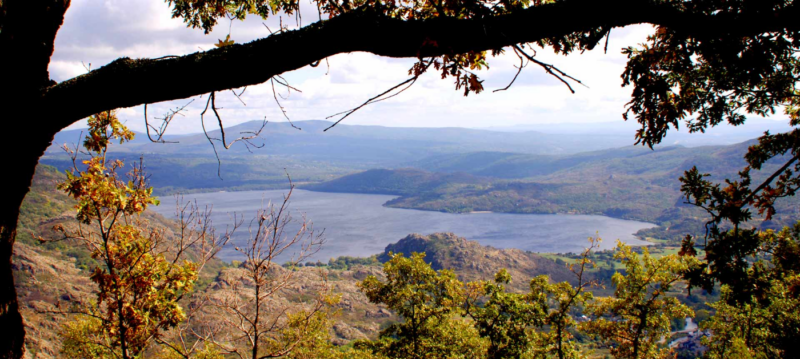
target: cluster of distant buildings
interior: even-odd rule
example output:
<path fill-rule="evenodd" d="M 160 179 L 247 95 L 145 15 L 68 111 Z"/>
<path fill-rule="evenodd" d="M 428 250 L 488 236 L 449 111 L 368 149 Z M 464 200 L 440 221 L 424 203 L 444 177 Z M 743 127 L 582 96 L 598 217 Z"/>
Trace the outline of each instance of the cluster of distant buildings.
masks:
<path fill-rule="evenodd" d="M 675 340 L 670 343 L 669 346 L 674 349 L 677 354 L 677 358 L 695 358 L 702 357 L 703 353 L 708 349 L 703 343 L 702 339 L 711 335 L 709 331 L 693 330 L 695 331 L 687 332 L 687 336 Z"/>

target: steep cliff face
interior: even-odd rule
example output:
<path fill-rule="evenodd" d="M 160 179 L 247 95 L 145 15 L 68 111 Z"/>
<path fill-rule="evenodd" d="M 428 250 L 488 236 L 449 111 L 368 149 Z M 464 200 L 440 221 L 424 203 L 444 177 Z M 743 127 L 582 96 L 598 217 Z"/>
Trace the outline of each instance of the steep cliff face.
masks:
<path fill-rule="evenodd" d="M 552 281 L 556 282 L 573 280 L 574 276 L 565 265 L 559 265 L 552 260 L 531 252 L 527 252 L 517 249 L 499 249 L 488 246 L 482 246 L 478 242 L 468 240 L 451 233 L 437 233 L 429 235 L 412 234 L 393 244 L 387 246 L 384 253 L 379 256 L 379 260 L 386 262 L 390 257 L 390 253 L 401 253 L 408 257 L 412 252 L 426 253 L 426 259 L 434 269 L 453 269 L 462 281 L 487 280 L 492 280 L 496 272 L 503 268 L 507 269 L 513 278 L 511 287 L 517 290 L 527 290 L 529 279 L 539 275 L 549 275 Z"/>

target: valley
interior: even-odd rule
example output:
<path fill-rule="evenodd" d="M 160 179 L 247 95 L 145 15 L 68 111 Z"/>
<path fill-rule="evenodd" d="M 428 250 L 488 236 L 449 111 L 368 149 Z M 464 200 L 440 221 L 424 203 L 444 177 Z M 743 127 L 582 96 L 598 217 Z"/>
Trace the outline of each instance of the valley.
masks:
<path fill-rule="evenodd" d="M 598 236 L 605 239 L 593 254 L 587 276 L 601 285 L 591 290 L 598 296 L 611 296 L 612 276 L 625 269 L 611 255 L 617 239 L 634 246 L 646 245 L 656 257 L 678 253 L 680 240 L 687 234 L 702 236 L 706 217 L 703 211 L 683 203 L 678 177 L 694 165 L 715 175 L 712 180 L 731 176 L 744 165 L 742 156 L 753 141 L 727 145 L 687 147 L 665 145 L 654 150 L 632 146 L 615 147 L 614 140 L 596 141 L 596 148 L 579 152 L 579 143 L 548 135 L 522 134 L 456 129 L 390 131 L 382 128 L 343 128 L 346 136 L 325 138 L 293 132 L 273 133 L 264 138 L 266 152 L 222 151 L 218 163 L 203 136 L 180 136 L 172 139 L 182 142 L 174 147 L 138 140 L 124 146 L 112 146 L 111 155 L 130 163 L 142 158 L 162 205 L 149 208 L 144 217 L 153 225 L 175 233 L 179 230 L 173 220 L 176 204 L 190 201 L 213 208 L 211 220 L 217 229 L 231 228 L 238 213 L 243 224 L 233 239 L 202 272 L 196 296 L 186 300 L 186 306 L 202 298 L 233 295 L 237 286 L 247 286 L 240 247 L 252 233 L 252 217 L 258 209 L 281 201 L 291 183 L 296 185 L 290 204 L 291 217 L 309 219 L 316 231 L 323 232 L 327 242 L 303 263 L 290 263 L 291 252 L 274 260 L 286 264 L 277 271 L 294 273 L 292 282 L 275 296 L 275 305 L 299 311 L 310 303 L 309 290 L 324 284 L 339 297 L 330 342 L 345 349 L 355 340 L 373 340 L 383 328 L 402 320 L 396 313 L 367 299 L 359 286 L 368 277 L 386 278 L 380 268 L 392 258 L 389 254 L 424 252 L 427 263 L 435 270 L 450 269 L 464 282 L 491 281 L 502 268 L 518 279 L 508 286 L 515 294 L 527 292 L 530 278 L 546 274 L 552 282 L 577 283 L 568 266 L 579 262 L 587 237 Z M 93 296 L 96 289 L 88 277 L 96 262 L 85 249 L 63 242 L 40 244 L 37 237 L 54 237 L 53 226 L 74 223 L 74 202 L 55 188 L 72 160 L 53 148 L 42 159 L 31 191 L 22 207 L 14 274 L 32 337 L 27 349 L 42 358 L 58 357 L 60 324 L 67 316 L 54 314 L 61 305 L 79 305 Z M 770 222 L 751 221 L 760 228 L 778 228 L 797 220 L 798 200 L 792 197 L 779 200 L 778 213 Z M 712 309 L 705 304 L 719 295 L 696 291 L 685 296 L 681 286 L 668 294 L 695 309 L 701 319 Z M 761 180 L 785 159 L 776 158 L 753 176 Z M 447 143 L 447 132 L 475 140 Z M 299 123 L 304 128 L 322 127 L 325 123 Z M 590 339 L 580 338 L 581 345 L 594 345 Z M 298 230 L 290 223 L 287 233 Z M 489 134 L 490 142 L 478 139 Z"/>
<path fill-rule="evenodd" d="M 110 152 L 129 163 L 143 158 L 156 194 L 162 196 L 183 193 L 287 189 L 287 173 L 297 187 L 311 191 L 392 195 L 398 197 L 385 200 L 389 207 L 456 213 L 482 212 L 538 214 L 571 214 L 594 215 L 654 223 L 660 227 L 639 232 L 639 238 L 676 243 L 687 233 L 701 234 L 705 214 L 701 210 L 683 204 L 678 178 L 693 165 L 714 175 L 713 179 L 729 178 L 744 166 L 743 155 L 754 140 L 728 144 L 767 129 L 785 130 L 785 125 L 765 120 L 755 121 L 741 130 L 723 128 L 704 134 L 689 135 L 677 131 L 664 143 L 685 143 L 693 146 L 661 145 L 652 150 L 642 146 L 633 146 L 624 138 L 623 124 L 595 125 L 582 132 L 573 126 L 572 133 L 552 133 L 566 127 L 541 126 L 541 132 L 529 130 L 508 132 L 453 128 L 398 128 L 341 125 L 323 133 L 330 121 L 301 121 L 296 124 L 299 130 L 284 123 L 268 123 L 257 143 L 264 148 L 248 148 L 239 144 L 220 152 L 219 163 L 204 134 L 174 136 L 169 139 L 178 143 L 150 143 L 142 133 L 124 146 L 111 146 Z M 63 170 L 71 165 L 71 161 L 56 145 L 77 141 L 82 131 L 72 130 L 59 134 L 41 162 Z M 759 224 L 767 228 L 777 228 L 791 223 L 798 216 L 796 198 L 778 200 L 779 214 L 770 222 Z M 763 179 L 784 160 L 779 157 L 766 164 L 763 170 L 754 173 L 754 180 Z M 231 134 L 256 130 L 261 122 L 250 122 L 228 128 Z"/>

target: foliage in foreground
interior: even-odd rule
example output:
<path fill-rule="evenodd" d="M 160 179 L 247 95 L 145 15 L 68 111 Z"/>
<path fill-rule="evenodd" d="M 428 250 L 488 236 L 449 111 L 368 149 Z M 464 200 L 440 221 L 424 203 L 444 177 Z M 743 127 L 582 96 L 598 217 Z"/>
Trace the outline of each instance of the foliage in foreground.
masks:
<path fill-rule="evenodd" d="M 721 289 L 721 300 L 711 306 L 716 310 L 715 315 L 703 326 L 715 334 L 710 343 L 709 358 L 794 358 L 800 354 L 797 344 L 800 337 L 800 264 L 800 222 L 793 227 L 776 232 L 770 230 L 756 234 L 760 244 L 751 266 L 746 269 L 746 276 L 758 282 L 759 289 L 757 293 L 750 292 L 749 298 L 734 292 L 734 286 L 725 283 Z"/>
<path fill-rule="evenodd" d="M 106 153 L 109 142 L 117 138 L 121 143 L 133 138 L 133 134 L 120 123 L 113 112 L 105 112 L 89 117 L 90 133 L 83 145 L 92 157 L 82 162 L 87 168 L 81 172 L 76 165 L 73 171 L 67 172 L 67 180 L 58 187 L 76 200 L 78 225 L 75 229 L 60 225 L 54 229 L 64 235 L 62 239 L 74 241 L 86 246 L 98 264 L 92 271 L 90 278 L 97 286 L 97 296 L 88 307 L 76 308 L 77 318 L 65 326 L 63 354 L 70 357 L 117 357 L 126 359 L 139 356 L 150 343 L 160 339 L 163 331 L 175 326 L 186 317 L 178 301 L 191 291 L 197 278 L 199 263 L 186 260 L 184 253 L 179 252 L 171 259 L 166 257 L 164 229 L 149 228 L 139 216 L 149 205 L 158 204 L 140 167 L 134 167 L 125 182 L 117 173 L 123 166 L 123 162 L 107 160 Z"/>
<path fill-rule="evenodd" d="M 594 265 L 587 250 L 572 267 L 578 284 L 550 283 L 545 275 L 530 280 L 530 291 L 523 293 L 508 292 L 505 287 L 512 279 L 506 270 L 499 271 L 493 282 L 461 282 L 448 270 L 434 271 L 424 258 L 424 254 L 415 253 L 408 257 L 395 254 L 384 266 L 385 281 L 371 275 L 359 285 L 371 301 L 383 304 L 400 314 L 404 320 L 384 330 L 377 341 L 362 341 L 355 344 L 357 348 L 391 358 L 589 358 L 594 350 L 608 350 L 615 358 L 671 358 L 677 354 L 668 346 L 671 321 L 695 316 L 692 310 L 676 298 L 684 289 L 683 277 L 702 264 L 694 256 L 684 252 L 655 258 L 645 247 L 638 251 L 620 243 L 614 257 L 622 262 L 624 269 L 613 276 L 614 295 L 595 299 L 587 287 L 598 284 L 582 280 L 584 271 Z M 702 329 L 712 333 L 704 339 L 707 358 L 793 358 L 800 326 L 800 277 L 797 270 L 800 227 L 799 222 L 795 227 L 776 232 L 770 230 L 758 233 L 763 252 L 748 267 L 749 274 L 761 278 L 764 295 L 736 304 L 730 287 L 723 284 L 721 300 L 710 304 L 716 313 L 702 323 Z"/>
<path fill-rule="evenodd" d="M 670 286 L 680 278 L 680 272 L 693 258 L 672 255 L 654 259 L 644 250 L 641 256 L 635 253 L 629 247 L 619 244 L 618 256 L 626 266 L 626 274 L 615 275 L 616 297 L 594 299 L 588 288 L 596 283 L 584 281 L 584 271 L 594 263 L 588 258 L 593 245 L 585 251 L 580 262 L 571 265 L 577 281 L 577 287 L 567 282 L 551 284 L 545 275 L 530 280 L 530 291 L 526 293 L 507 292 L 506 286 L 512 279 L 506 270 L 499 271 L 492 283 L 484 281 L 465 283 L 458 280 L 453 272 L 447 270 L 435 271 L 424 260 L 424 254 L 414 253 L 410 258 L 395 254 L 383 267 L 386 278 L 383 282 L 372 275 L 359 284 L 371 301 L 384 304 L 402 316 L 404 320 L 384 330 L 377 341 L 356 343 L 357 347 L 392 358 L 448 358 L 475 357 L 498 358 L 587 358 L 588 352 L 575 339 L 576 335 L 592 335 L 612 348 L 618 357 L 631 358 L 667 357 L 658 342 L 661 336 L 669 333 L 671 318 L 683 318 L 692 314 L 690 309 L 667 295 Z M 598 318 L 587 322 L 579 323 L 574 319 L 583 311 Z"/>
<path fill-rule="evenodd" d="M 62 313 L 73 318 L 62 326 L 62 355 L 71 358 L 140 358 L 144 357 L 220 359 L 230 354 L 253 358 L 284 356 L 295 358 L 317 357 L 334 350 L 328 339 L 330 326 L 326 309 L 336 301 L 335 296 L 322 296 L 313 308 L 276 307 L 274 296 L 291 283 L 293 271 L 283 271 L 284 275 L 276 275 L 275 257 L 294 244 L 301 245 L 310 253 L 322 243 L 321 236 L 314 236 L 310 223 L 303 222 L 299 231 L 287 239 L 283 229 L 293 222 L 287 210 L 291 190 L 280 208 L 271 207 L 258 213 L 258 229 L 242 250 L 248 259 L 242 266 L 241 286 L 234 286 L 242 293 L 216 291 L 217 297 L 193 293 L 201 270 L 230 238 L 242 221 L 237 222 L 232 230 L 221 236 L 216 235 L 209 219 L 210 211 L 199 212 L 196 204 L 189 203 L 178 208 L 177 235 L 169 236 L 167 230 L 152 225 L 140 217 L 149 205 L 158 204 L 140 164 L 131 170 L 126 181 L 117 173 L 125 166 L 122 162 L 106 159 L 110 141 L 124 142 L 133 139 L 133 133 L 118 121 L 113 111 L 93 115 L 89 120 L 90 133 L 83 145 L 90 155 L 79 168 L 76 149 L 72 151 L 74 167 L 58 187 L 76 200 L 77 224 L 56 225 L 55 231 L 63 236 L 57 239 L 85 246 L 95 261 L 90 277 L 96 286 L 95 298 L 85 301 L 76 301 L 74 307 Z"/>
<path fill-rule="evenodd" d="M 681 275 L 692 263 L 695 258 L 670 255 L 659 258 L 653 258 L 645 247 L 640 256 L 627 246 L 619 245 L 615 258 L 620 259 L 624 265 L 626 274 L 617 273 L 611 278 L 616 287 L 614 297 L 602 298 L 588 306 L 588 313 L 598 318 L 586 323 L 585 329 L 611 344 L 611 351 L 617 358 L 636 358 L 665 357 L 669 354 L 667 348 L 660 348 L 658 344 L 662 338 L 670 334 L 670 319 L 692 317 L 695 313 L 676 298 L 664 295 L 681 279 Z"/>

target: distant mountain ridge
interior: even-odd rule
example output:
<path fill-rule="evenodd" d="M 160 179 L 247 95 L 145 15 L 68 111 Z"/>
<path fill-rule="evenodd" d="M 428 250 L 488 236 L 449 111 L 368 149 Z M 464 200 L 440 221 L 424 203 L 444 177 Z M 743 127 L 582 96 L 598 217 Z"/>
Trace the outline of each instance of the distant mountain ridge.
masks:
<path fill-rule="evenodd" d="M 756 117 L 746 119 L 745 123 L 738 126 L 724 124 L 708 129 L 702 134 L 688 132 L 687 128 L 683 126 L 678 130 L 671 130 L 662 142 L 663 145 L 680 145 L 690 147 L 713 145 L 728 145 L 737 143 L 761 136 L 766 130 L 771 133 L 786 132 L 793 129 L 788 119 L 780 119 L 776 120 Z M 642 126 L 634 121 L 622 121 L 591 123 L 566 122 L 539 124 L 525 124 L 509 126 L 496 126 L 481 128 L 486 130 L 504 132 L 518 132 L 535 131 L 548 134 L 589 134 L 597 136 L 629 136 Z"/>
<path fill-rule="evenodd" d="M 629 146 L 617 148 L 560 156 L 499 152 L 482 152 L 444 155 L 434 156 L 406 164 L 408 166 L 434 172 L 456 173 L 461 172 L 479 176 L 510 179 L 532 177 L 550 174 L 558 171 L 576 167 L 582 164 L 606 160 L 631 158 L 651 155 L 655 152 L 661 153 L 675 151 L 686 153 L 697 153 L 705 151 L 699 148 L 688 149 L 681 146 L 672 146 L 660 147 L 654 150 L 639 146 Z"/>
<path fill-rule="evenodd" d="M 609 138 L 596 138 L 591 142 L 587 141 L 587 136 L 548 134 L 532 131 L 510 133 L 464 128 L 422 128 L 349 125 L 341 124 L 325 132 L 332 123 L 327 121 L 311 120 L 295 122 L 296 128 L 285 122 L 270 122 L 264 126 L 260 138 L 251 141 L 264 147 L 259 149 L 249 148 L 259 154 L 305 156 L 311 155 L 323 158 L 378 160 L 393 164 L 414 160 L 434 154 L 488 151 L 515 152 L 537 154 L 568 154 L 605 148 L 618 147 L 633 143 L 633 133 L 623 139 L 616 135 Z M 211 154 L 213 151 L 205 135 L 201 133 L 168 137 L 180 143 L 174 144 L 149 143 L 145 134 L 138 134 L 135 140 L 123 150 L 144 153 L 201 154 Z M 252 121 L 225 128 L 226 137 L 230 140 L 257 131 L 262 125 L 263 121 Z M 70 130 L 59 133 L 56 137 L 57 143 L 75 143 L 81 130 Z M 248 149 L 242 142 L 221 153 L 235 154 L 248 153 Z M 211 137 L 220 138 L 220 130 L 209 131 Z"/>
<path fill-rule="evenodd" d="M 447 182 L 475 185 L 498 184 L 497 179 L 539 183 L 535 188 L 525 184 L 515 186 L 528 188 L 519 195 L 535 195 L 544 185 L 553 190 L 564 188 L 575 189 L 574 183 L 606 180 L 611 176 L 630 176 L 634 182 L 677 188 L 676 179 L 693 164 L 711 170 L 722 166 L 727 171 L 744 164 L 741 157 L 748 144 L 734 145 L 733 155 L 720 159 L 724 151 L 720 146 L 691 147 L 659 146 L 653 151 L 645 147 L 632 145 L 632 134 L 626 140 L 598 135 L 562 135 L 533 132 L 510 133 L 458 128 L 396 128 L 373 126 L 339 125 L 327 132 L 322 131 L 332 123 L 325 121 L 304 121 L 295 123 L 299 130 L 286 123 L 268 123 L 257 143 L 265 146 L 250 153 L 242 143 L 235 144 L 231 150 L 219 150 L 219 163 L 206 137 L 202 134 L 177 137 L 178 144 L 151 144 L 142 133 L 131 143 L 112 146 L 112 154 L 130 163 L 142 157 L 158 195 L 192 191 L 247 190 L 286 188 L 288 172 L 295 184 L 309 186 L 371 169 L 403 170 L 410 169 L 438 174 L 404 173 L 397 178 L 370 171 L 372 178 L 383 182 L 366 186 L 363 178 L 358 185 L 348 179 L 337 183 L 338 188 L 329 184 L 316 187 L 320 190 L 371 193 L 409 194 Z M 510 198 L 503 207 L 503 211 L 527 211 L 534 207 L 545 213 L 553 211 L 574 211 L 582 204 L 578 200 L 566 207 L 553 205 L 550 201 L 525 197 L 526 204 Z M 631 188 L 618 188 L 618 193 L 600 189 L 582 194 L 588 202 L 596 203 L 608 195 L 633 200 Z M 71 167 L 72 162 L 62 151 L 51 148 L 40 162 L 63 169 Z M 228 139 L 256 130 L 264 123 L 255 121 L 226 128 Z M 429 207 L 457 211 L 476 207 L 476 201 L 447 201 Z M 63 131 L 56 138 L 56 142 L 77 142 L 81 130 Z M 579 210 L 591 213 L 605 213 L 595 205 Z M 658 210 L 646 210 L 641 218 L 657 216 Z M 478 208 L 496 202 L 484 196 Z M 409 186 L 410 181 L 425 182 L 422 187 Z M 618 214 L 622 205 L 605 209 Z M 211 131 L 210 136 L 218 137 L 218 132 Z M 480 189 L 473 193 L 480 196 Z"/>
<path fill-rule="evenodd" d="M 246 147 L 243 142 L 235 143 L 230 150 L 224 150 L 217 144 L 220 161 L 215 157 L 214 150 L 205 135 L 197 134 L 169 138 L 180 143 L 151 143 L 144 134 L 139 133 L 133 142 L 111 146 L 111 154 L 130 163 L 142 157 L 156 191 L 160 195 L 190 191 L 246 190 L 284 188 L 287 184 L 287 172 L 297 184 L 320 182 L 372 168 L 402 168 L 411 163 L 433 156 L 443 156 L 480 151 L 501 152 L 517 152 L 540 155 L 554 155 L 596 148 L 614 147 L 622 143 L 616 140 L 606 141 L 599 139 L 587 147 L 579 137 L 549 135 L 533 132 L 510 134 L 489 131 L 458 128 L 397 128 L 370 126 L 339 125 L 326 132 L 322 131 L 332 124 L 326 121 L 304 121 L 295 123 L 299 130 L 284 122 L 267 123 L 259 138 L 251 141 L 262 148 Z M 41 162 L 62 169 L 70 168 L 73 161 L 59 148 L 59 144 L 80 144 L 81 129 L 60 132 Z M 263 122 L 253 121 L 226 128 L 227 139 L 231 140 L 259 129 Z M 210 131 L 209 136 L 219 138 L 219 131 Z"/>
<path fill-rule="evenodd" d="M 263 148 L 256 151 L 272 154 L 309 155 L 350 159 L 363 157 L 372 160 L 379 159 L 389 164 L 399 163 L 437 153 L 452 153 L 482 151 L 509 151 L 536 154 L 567 154 L 604 148 L 618 147 L 634 141 L 632 133 L 626 141 L 616 137 L 611 139 L 597 138 L 595 142 L 586 144 L 585 138 L 562 135 L 545 134 L 534 131 L 518 133 L 505 133 L 463 128 L 418 128 L 348 125 L 341 124 L 327 131 L 332 122 L 314 120 L 295 122 L 299 130 L 284 122 L 268 123 L 261 133 Z M 210 152 L 208 141 L 203 134 L 183 136 L 180 146 L 169 147 L 166 151 L 191 152 Z M 226 133 L 229 138 L 257 130 L 262 125 L 262 121 L 252 121 L 227 128 Z M 246 152 L 245 146 L 234 145 L 233 152 Z M 213 137 L 220 138 L 219 130 L 208 133 Z"/>

